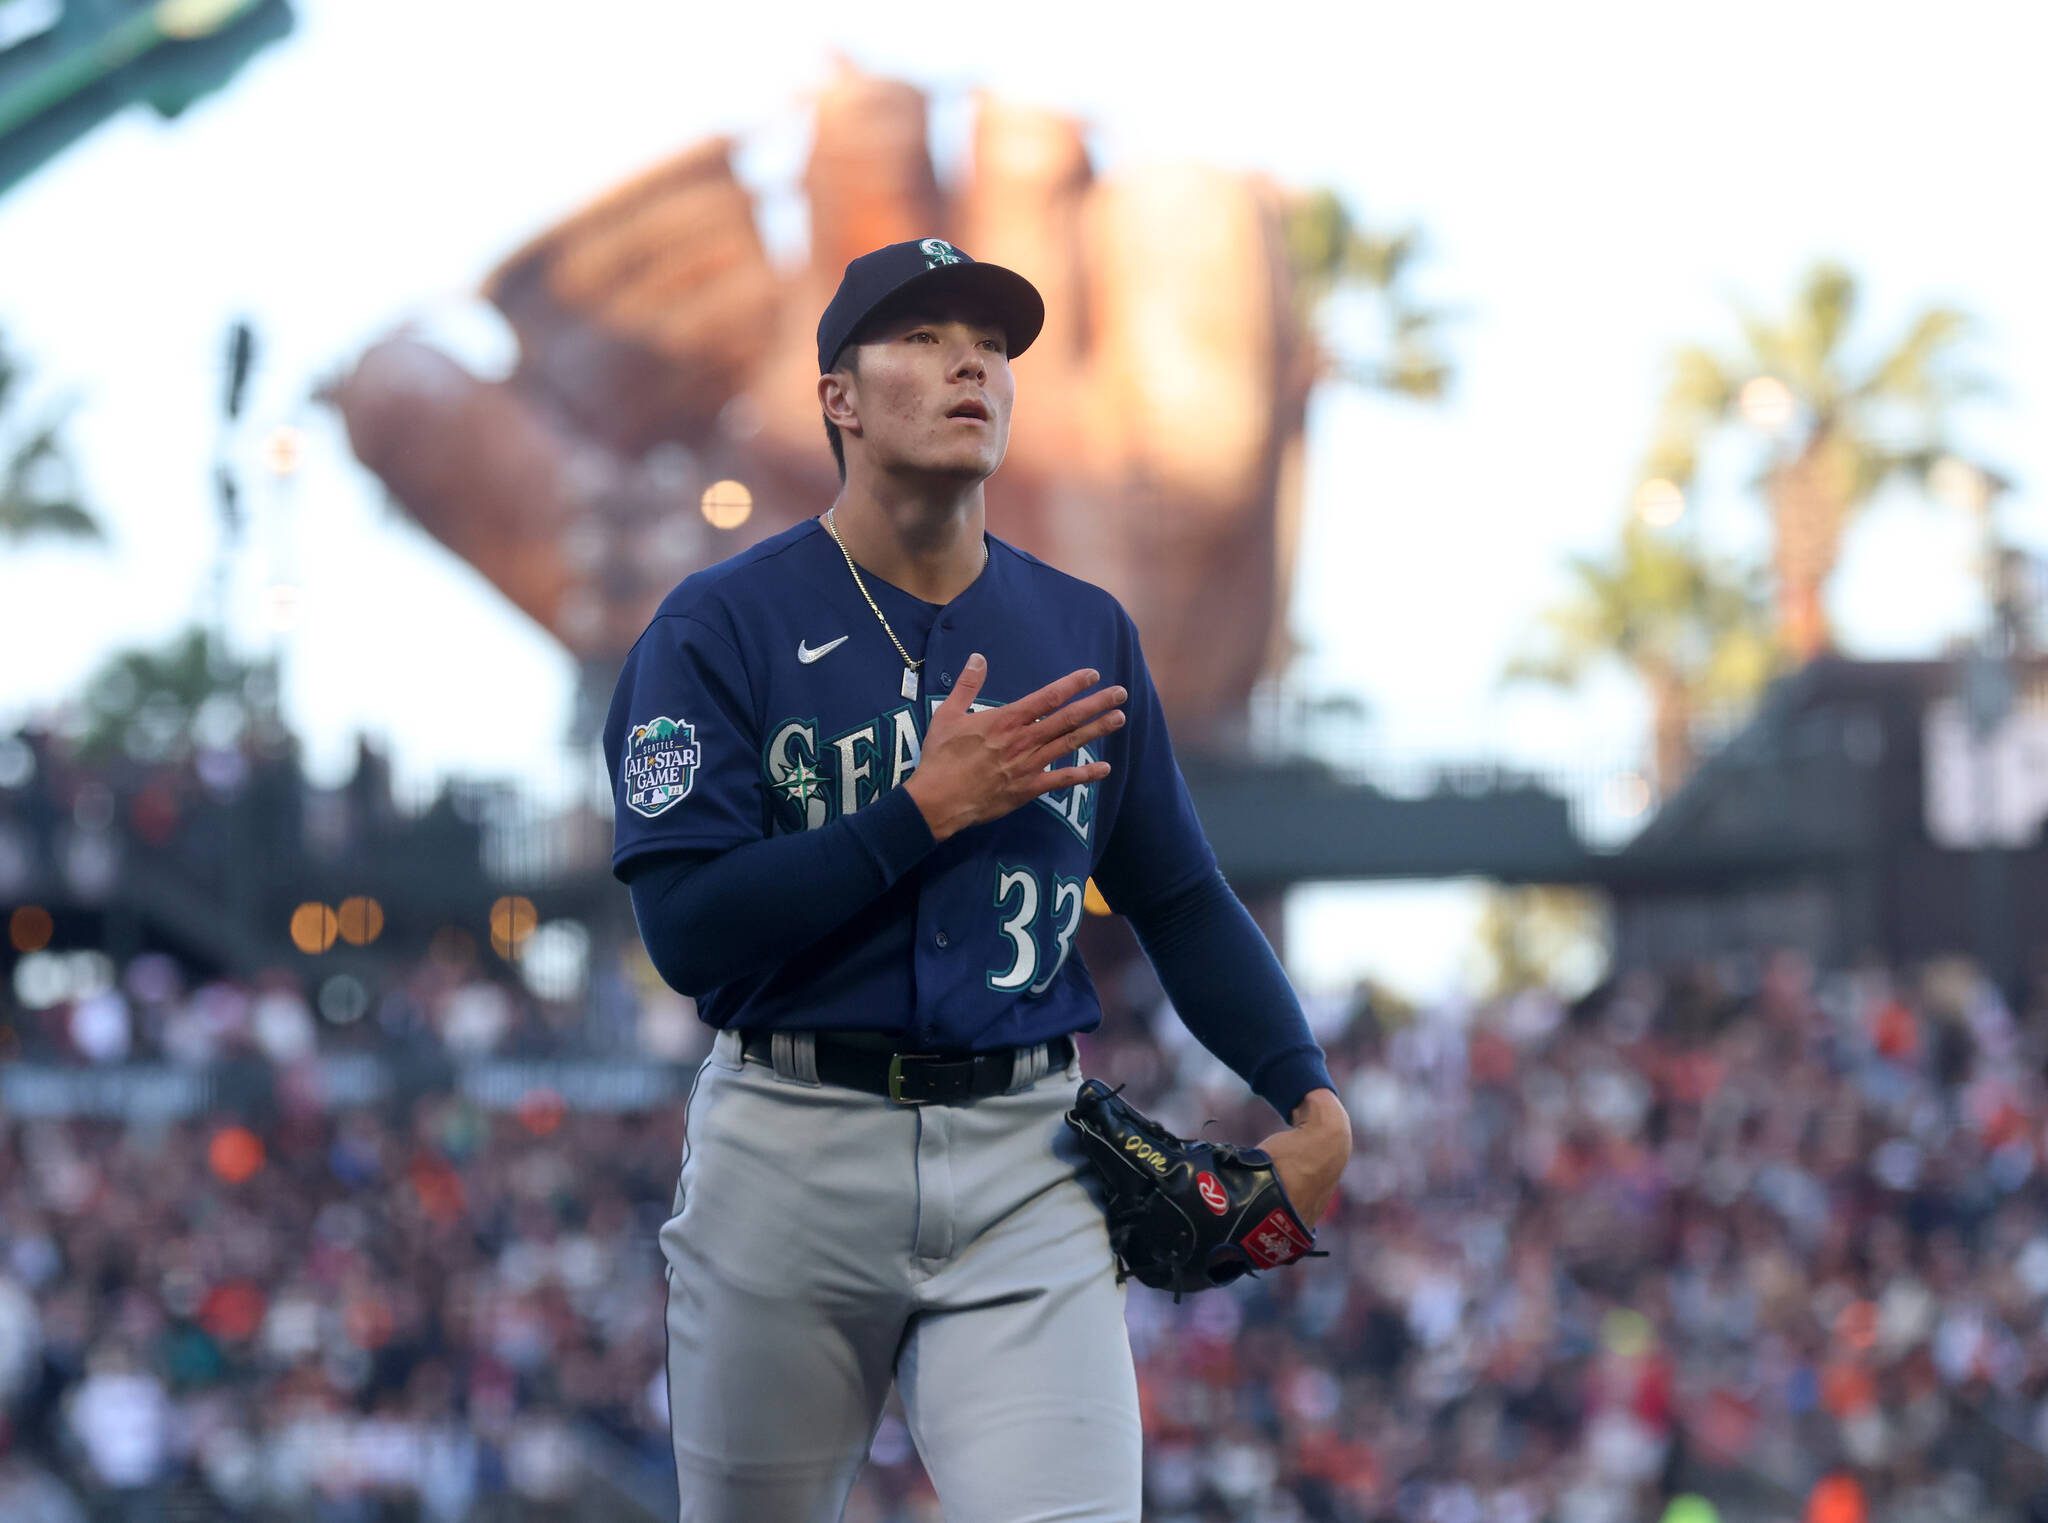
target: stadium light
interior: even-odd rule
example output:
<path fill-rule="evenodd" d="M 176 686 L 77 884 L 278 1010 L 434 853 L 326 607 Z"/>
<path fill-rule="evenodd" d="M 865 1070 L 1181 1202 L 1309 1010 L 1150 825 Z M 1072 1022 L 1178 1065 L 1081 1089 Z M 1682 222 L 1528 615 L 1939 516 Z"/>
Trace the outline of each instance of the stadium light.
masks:
<path fill-rule="evenodd" d="M 745 523 L 751 515 L 753 502 L 750 490 L 740 481 L 727 479 L 712 483 L 703 494 L 700 505 L 703 516 L 713 527 L 725 530 L 734 529 Z"/>
<path fill-rule="evenodd" d="M 299 951 L 308 955 L 320 955 L 332 947 L 339 932 L 339 922 L 335 911 L 324 903 L 308 902 L 299 905 L 292 914 L 289 928 L 292 941 Z"/>
<path fill-rule="evenodd" d="M 1634 503 L 1635 509 L 1644 522 L 1655 528 L 1668 528 L 1676 524 L 1684 514 L 1686 505 L 1683 492 L 1675 483 L 1663 478 L 1652 478 L 1641 483 L 1635 492 Z"/>
<path fill-rule="evenodd" d="M 263 461 L 268 470 L 277 477 L 286 478 L 296 474 L 303 462 L 304 450 L 304 432 L 293 425 L 278 425 L 267 435 L 262 448 Z"/>
<path fill-rule="evenodd" d="M 337 910 L 338 931 L 341 939 L 353 946 L 364 946 L 376 941 L 384 927 L 384 913 L 377 899 L 365 896 L 353 896 L 342 901 Z"/>
<path fill-rule="evenodd" d="M 1759 376 L 1745 383 L 1738 394 L 1738 407 L 1743 416 L 1752 426 L 1767 432 L 1774 432 L 1784 427 L 1792 418 L 1796 404 L 1793 394 L 1783 381 L 1771 376 Z"/>
<path fill-rule="evenodd" d="M 537 912 L 532 901 L 522 896 L 510 895 L 500 897 L 491 906 L 489 918 L 492 947 L 497 956 L 510 960 L 517 957 L 523 944 L 531 937 L 537 925 Z"/>

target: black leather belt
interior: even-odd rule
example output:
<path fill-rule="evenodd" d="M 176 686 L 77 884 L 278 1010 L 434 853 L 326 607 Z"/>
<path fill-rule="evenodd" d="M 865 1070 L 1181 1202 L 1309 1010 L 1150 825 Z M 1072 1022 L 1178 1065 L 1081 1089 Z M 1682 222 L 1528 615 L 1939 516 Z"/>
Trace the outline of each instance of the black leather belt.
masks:
<path fill-rule="evenodd" d="M 822 1082 L 878 1094 L 904 1105 L 955 1104 L 1007 1092 L 1014 1077 L 1017 1056 L 1030 1048 L 1010 1048 L 981 1053 L 912 1053 L 840 1040 L 821 1032 L 815 1038 L 817 1074 Z M 772 1064 L 772 1032 L 746 1032 L 741 1043 L 744 1056 Z M 1050 1072 L 1065 1068 L 1075 1055 L 1072 1038 L 1064 1035 L 1049 1040 Z"/>

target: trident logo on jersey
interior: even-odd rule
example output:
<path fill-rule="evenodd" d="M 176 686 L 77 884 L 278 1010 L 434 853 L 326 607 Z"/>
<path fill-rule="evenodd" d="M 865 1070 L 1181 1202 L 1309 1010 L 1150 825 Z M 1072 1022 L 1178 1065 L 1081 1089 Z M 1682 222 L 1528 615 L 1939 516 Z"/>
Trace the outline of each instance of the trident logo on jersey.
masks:
<path fill-rule="evenodd" d="M 685 721 L 659 717 L 630 728 L 626 740 L 622 771 L 629 807 L 646 818 L 655 817 L 688 795 L 701 759 L 701 749 L 694 741 L 694 727 Z"/>
<path fill-rule="evenodd" d="M 927 256 L 928 268 L 964 262 L 965 256 L 943 240 L 935 238 L 929 238 L 921 241 L 920 250 Z"/>

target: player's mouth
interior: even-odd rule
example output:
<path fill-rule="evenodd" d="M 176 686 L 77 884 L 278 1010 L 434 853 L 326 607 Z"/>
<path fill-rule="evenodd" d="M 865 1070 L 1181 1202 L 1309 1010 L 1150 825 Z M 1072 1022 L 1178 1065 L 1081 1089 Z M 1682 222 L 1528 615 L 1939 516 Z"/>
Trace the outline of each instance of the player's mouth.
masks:
<path fill-rule="evenodd" d="M 970 400 L 957 405 L 947 414 L 948 420 L 969 420 L 986 424 L 992 421 L 989 409 L 982 402 Z"/>

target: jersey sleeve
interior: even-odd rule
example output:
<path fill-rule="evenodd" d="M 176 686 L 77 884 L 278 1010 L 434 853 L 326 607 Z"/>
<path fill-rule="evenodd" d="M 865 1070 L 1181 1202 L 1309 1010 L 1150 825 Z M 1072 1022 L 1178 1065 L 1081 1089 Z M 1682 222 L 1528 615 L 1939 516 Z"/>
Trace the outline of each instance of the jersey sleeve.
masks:
<path fill-rule="evenodd" d="M 765 835 L 758 781 L 759 732 L 742 659 L 730 640 L 697 614 L 658 615 L 629 654 L 620 675 L 605 724 L 604 747 L 615 807 L 614 875 L 623 878 L 634 859 L 656 852 L 693 849 L 723 851 Z"/>
<path fill-rule="evenodd" d="M 1135 624 L 1119 609 L 1124 654 L 1122 682 L 1130 694 L 1124 706 L 1127 721 L 1109 752 L 1113 773 L 1105 780 L 1113 805 L 1102 850 L 1092 876 L 1111 908 L 1126 917 L 1214 872 L 1217 864 L 1176 760 L 1158 695 L 1149 671 Z"/>

